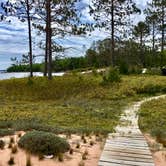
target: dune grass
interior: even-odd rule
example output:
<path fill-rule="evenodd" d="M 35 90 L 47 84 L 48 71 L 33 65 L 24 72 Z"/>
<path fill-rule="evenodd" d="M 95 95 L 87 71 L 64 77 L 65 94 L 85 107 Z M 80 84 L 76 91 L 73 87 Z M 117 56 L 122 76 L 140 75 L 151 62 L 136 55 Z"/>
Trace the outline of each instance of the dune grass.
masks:
<path fill-rule="evenodd" d="M 140 99 L 146 96 L 153 95 L 166 92 L 166 77 L 158 76 L 137 76 L 123 76 L 121 82 L 104 85 L 102 83 L 102 75 L 95 76 L 92 74 L 83 75 L 75 74 L 70 75 L 66 75 L 62 77 L 56 77 L 51 81 L 49 81 L 45 78 L 34 77 L 33 79 L 24 78 L 20 79 L 13 79 L 0 81 L 0 128 L 10 128 L 21 129 L 19 128 L 26 129 L 33 128 L 43 130 L 48 130 L 56 131 L 58 128 L 67 131 L 77 130 L 81 131 L 85 130 L 111 132 L 118 123 L 119 117 L 123 108 L 132 102 Z M 43 126 L 47 126 L 45 129 Z"/>
<path fill-rule="evenodd" d="M 162 143 L 165 147 L 166 145 L 166 98 L 161 99 L 155 100 L 154 100 L 147 102 L 144 104 L 142 106 L 140 110 L 139 117 L 139 124 L 142 131 L 146 133 L 150 133 L 151 135 L 156 137 L 158 142 Z"/>

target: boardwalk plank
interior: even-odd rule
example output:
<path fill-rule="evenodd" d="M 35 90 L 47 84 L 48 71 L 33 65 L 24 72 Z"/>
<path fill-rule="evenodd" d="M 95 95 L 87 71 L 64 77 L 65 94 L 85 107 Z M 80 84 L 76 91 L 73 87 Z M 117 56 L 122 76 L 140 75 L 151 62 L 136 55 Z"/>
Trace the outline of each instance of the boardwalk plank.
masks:
<path fill-rule="evenodd" d="M 104 149 L 98 164 L 98 166 L 154 166 L 154 162 L 150 151 L 147 143 L 143 135 L 139 129 L 138 124 L 138 119 L 137 112 L 143 102 L 150 100 L 156 98 L 156 97 L 136 103 L 134 106 L 133 106 L 128 109 L 126 109 L 122 116 L 120 120 L 122 125 L 121 125 L 120 125 L 115 128 L 116 132 L 108 135 L 108 139 L 106 141 Z M 124 123 L 125 125 L 125 121 L 130 121 L 132 125 L 124 126 L 123 125 Z M 162 97 L 164 96 L 159 96 Z"/>

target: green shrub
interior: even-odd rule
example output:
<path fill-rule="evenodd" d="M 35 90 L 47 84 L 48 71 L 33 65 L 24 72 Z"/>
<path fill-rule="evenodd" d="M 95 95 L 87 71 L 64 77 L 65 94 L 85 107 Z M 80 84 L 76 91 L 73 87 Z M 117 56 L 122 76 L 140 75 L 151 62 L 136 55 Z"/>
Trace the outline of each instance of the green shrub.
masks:
<path fill-rule="evenodd" d="M 121 62 L 119 68 L 120 75 L 121 74 L 128 74 L 129 73 L 128 68 L 128 67 L 127 63 L 123 62 Z"/>
<path fill-rule="evenodd" d="M 19 147 L 20 147 L 31 153 L 41 155 L 39 154 L 48 155 L 57 154 L 67 152 L 70 148 L 70 146 L 65 139 L 59 137 L 54 135 L 54 134 L 46 132 L 38 131 L 32 131 L 27 133 L 23 136 L 22 136 L 18 143 Z"/>
<path fill-rule="evenodd" d="M 116 82 L 120 82 L 121 80 L 120 73 L 119 75 L 119 70 L 116 68 L 114 68 L 110 67 L 110 68 L 105 74 L 103 77 L 103 84 L 111 83 Z"/>
<path fill-rule="evenodd" d="M 4 149 L 5 146 L 5 142 L 2 140 L 0 140 L 0 149 Z"/>

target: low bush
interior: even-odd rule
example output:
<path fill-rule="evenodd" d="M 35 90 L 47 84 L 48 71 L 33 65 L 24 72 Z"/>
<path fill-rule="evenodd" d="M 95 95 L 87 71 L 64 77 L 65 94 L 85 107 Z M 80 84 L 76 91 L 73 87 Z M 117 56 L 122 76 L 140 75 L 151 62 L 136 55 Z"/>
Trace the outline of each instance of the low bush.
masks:
<path fill-rule="evenodd" d="M 32 131 L 27 133 L 23 136 L 22 136 L 18 143 L 19 147 L 22 148 L 31 153 L 41 155 L 49 155 L 63 153 L 69 151 L 70 147 L 70 146 L 66 140 L 55 135 L 51 133 L 39 131 Z"/>
<path fill-rule="evenodd" d="M 103 84 L 111 83 L 116 82 L 120 82 L 121 80 L 120 73 L 119 75 L 119 70 L 116 68 L 109 67 L 111 68 L 107 71 L 106 72 L 103 77 Z"/>

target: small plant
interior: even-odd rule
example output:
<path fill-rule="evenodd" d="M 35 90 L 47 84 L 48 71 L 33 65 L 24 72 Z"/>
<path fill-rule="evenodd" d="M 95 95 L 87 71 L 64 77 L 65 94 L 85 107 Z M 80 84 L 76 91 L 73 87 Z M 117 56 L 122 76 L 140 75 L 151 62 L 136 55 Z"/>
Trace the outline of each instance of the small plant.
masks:
<path fill-rule="evenodd" d="M 110 68 L 108 72 L 105 72 L 107 73 L 103 76 L 103 80 L 102 84 L 106 84 L 110 83 L 119 82 L 121 81 L 121 76 L 120 78 L 119 70 L 116 68 Z"/>
<path fill-rule="evenodd" d="M 45 157 L 41 154 L 39 154 L 38 157 L 39 160 L 43 160 L 44 158 Z"/>
<path fill-rule="evenodd" d="M 4 149 L 5 146 L 5 142 L 2 140 L 0 140 L 0 149 Z"/>
<path fill-rule="evenodd" d="M 32 166 L 30 155 L 27 155 L 26 158 L 26 166 Z"/>
<path fill-rule="evenodd" d="M 102 142 L 103 140 L 102 136 L 98 136 L 100 137 L 96 137 L 96 141 L 98 142 Z"/>
<path fill-rule="evenodd" d="M 94 141 L 91 140 L 90 143 L 91 147 L 92 146 L 94 145 Z"/>
<path fill-rule="evenodd" d="M 11 150 L 13 154 L 17 153 L 18 150 L 17 145 L 13 145 Z"/>
<path fill-rule="evenodd" d="M 15 143 L 14 137 L 10 137 L 10 143 L 13 143 L 11 144 Z"/>
<path fill-rule="evenodd" d="M 86 144 L 87 142 L 87 141 L 84 137 L 83 143 Z"/>
<path fill-rule="evenodd" d="M 21 132 L 20 134 L 19 132 L 17 136 L 20 138 L 22 136 Z"/>
<path fill-rule="evenodd" d="M 74 151 L 72 148 L 71 148 L 69 152 L 69 154 L 71 154 L 72 155 Z"/>
<path fill-rule="evenodd" d="M 64 161 L 64 157 L 63 153 L 59 153 L 58 155 L 58 159 L 61 163 L 62 162 Z"/>
<path fill-rule="evenodd" d="M 79 166 L 85 166 L 85 163 L 82 161 L 80 161 L 78 165 Z"/>
<path fill-rule="evenodd" d="M 8 148 L 11 149 L 12 147 L 12 143 L 9 143 Z"/>
<path fill-rule="evenodd" d="M 94 67 L 92 70 L 92 73 L 95 77 L 98 76 L 98 73 L 96 69 Z"/>
<path fill-rule="evenodd" d="M 89 153 L 87 149 L 86 149 L 84 153 L 86 154 L 84 155 L 88 155 Z"/>
<path fill-rule="evenodd" d="M 8 160 L 8 165 L 14 165 L 15 164 L 14 159 L 14 157 L 10 157 L 9 162 Z"/>
<path fill-rule="evenodd" d="M 77 149 L 81 148 L 80 147 L 80 143 L 78 142 L 76 146 Z"/>
<path fill-rule="evenodd" d="M 67 139 L 71 139 L 71 133 L 69 131 L 66 136 Z"/>
<path fill-rule="evenodd" d="M 82 155 L 82 160 L 87 160 L 87 156 L 84 152 Z"/>
<path fill-rule="evenodd" d="M 83 134 L 81 137 L 81 140 L 84 140 L 85 138 L 85 136 Z"/>

